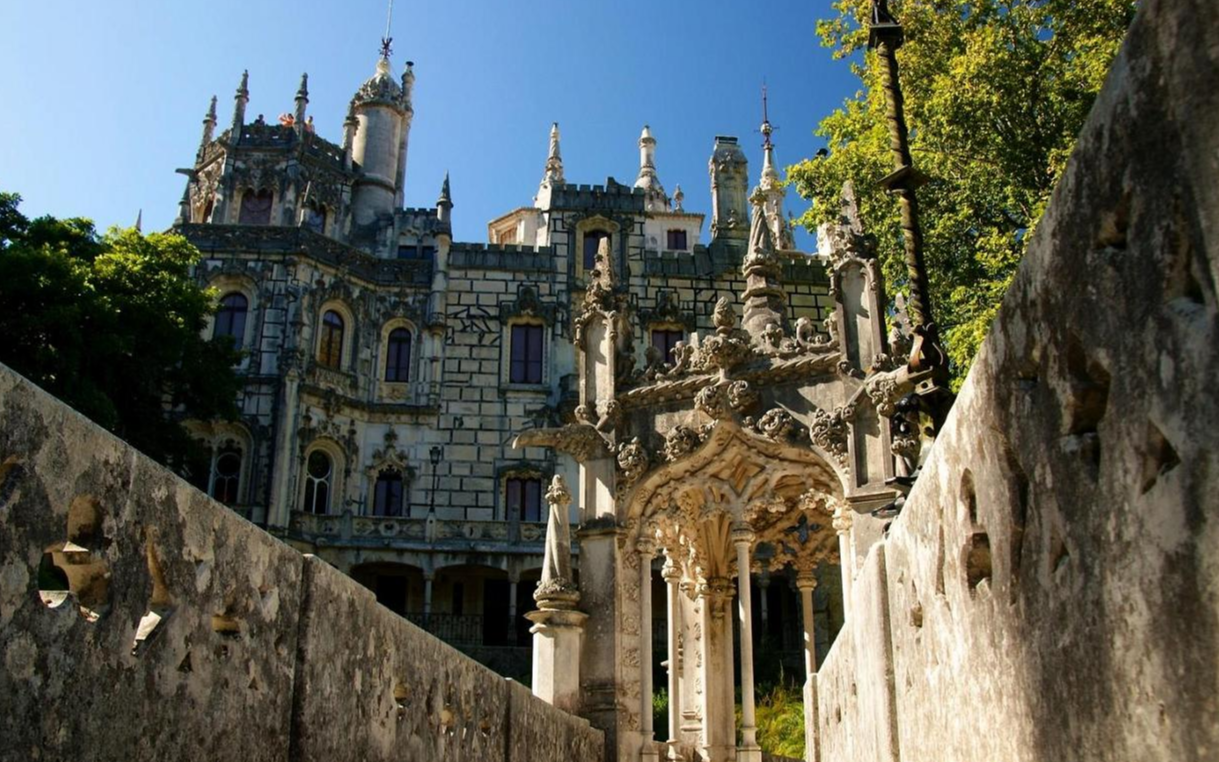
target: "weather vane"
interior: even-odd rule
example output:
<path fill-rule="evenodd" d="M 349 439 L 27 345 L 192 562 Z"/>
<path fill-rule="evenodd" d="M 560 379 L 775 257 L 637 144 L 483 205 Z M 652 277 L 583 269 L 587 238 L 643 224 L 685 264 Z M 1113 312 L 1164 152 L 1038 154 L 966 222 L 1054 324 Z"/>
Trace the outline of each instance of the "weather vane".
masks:
<path fill-rule="evenodd" d="M 773 147 L 770 137 L 775 128 L 770 123 L 768 117 L 768 92 L 766 83 L 764 77 L 762 85 L 762 95 L 763 121 L 760 130 L 764 137 L 763 148 L 769 149 Z"/>
<path fill-rule="evenodd" d="M 393 0 L 388 0 L 387 18 L 385 35 L 382 37 L 380 50 L 382 58 L 388 60 L 392 52 L 392 43 L 393 39 L 390 35 L 392 20 Z"/>

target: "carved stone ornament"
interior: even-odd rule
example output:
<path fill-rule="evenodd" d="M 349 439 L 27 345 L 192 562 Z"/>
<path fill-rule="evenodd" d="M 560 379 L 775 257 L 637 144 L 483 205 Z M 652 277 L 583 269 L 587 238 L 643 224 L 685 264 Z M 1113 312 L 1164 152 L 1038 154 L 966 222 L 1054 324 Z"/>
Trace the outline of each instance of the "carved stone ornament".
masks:
<path fill-rule="evenodd" d="M 698 433 L 686 426 L 678 424 L 665 436 L 664 455 L 667 461 L 672 462 L 679 460 L 694 451 L 701 445 L 702 441 Z"/>
<path fill-rule="evenodd" d="M 545 495 L 549 508 L 543 568 L 540 582 L 534 594 L 535 601 L 543 608 L 572 608 L 579 599 L 579 592 L 573 581 L 571 557 L 571 544 L 568 511 L 571 500 L 570 492 L 561 476 L 555 475 Z"/>
<path fill-rule="evenodd" d="M 727 388 L 727 399 L 730 407 L 737 412 L 746 412 L 757 404 L 759 400 L 758 392 L 746 380 L 738 380 L 730 383 Z"/>
<path fill-rule="evenodd" d="M 726 417 L 729 411 L 728 384 L 718 383 L 702 388 L 696 395 L 694 400 L 695 408 L 715 420 L 720 420 Z"/>
<path fill-rule="evenodd" d="M 810 435 L 813 443 L 832 454 L 841 464 L 845 465 L 848 453 L 849 423 L 854 416 L 854 406 L 852 404 L 836 408 L 832 413 L 818 408 L 813 411 Z"/>
<path fill-rule="evenodd" d="M 617 464 L 621 472 L 621 480 L 618 484 L 624 488 L 628 487 L 636 481 L 646 472 L 650 464 L 650 457 L 647 451 L 640 442 L 638 437 L 634 437 L 631 441 L 620 445 L 617 454 Z"/>
<path fill-rule="evenodd" d="M 772 439 L 781 440 L 790 437 L 796 430 L 796 422 L 789 412 L 781 408 L 773 408 L 762 415 L 756 424 L 757 431 Z"/>

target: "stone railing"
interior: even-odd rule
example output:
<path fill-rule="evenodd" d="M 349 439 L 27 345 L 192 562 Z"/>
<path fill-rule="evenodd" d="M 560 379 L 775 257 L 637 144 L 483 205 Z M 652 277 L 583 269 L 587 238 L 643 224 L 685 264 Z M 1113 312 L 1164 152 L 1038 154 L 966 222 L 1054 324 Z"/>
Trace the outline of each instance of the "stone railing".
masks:
<path fill-rule="evenodd" d="M 302 555 L 258 529 L 0 365 L 0 697 L 0 759 L 204 760 L 233 759 L 298 761 L 599 762 L 604 759 L 604 736 L 585 721 L 553 708 L 375 602 L 373 594 L 317 558 Z"/>
<path fill-rule="evenodd" d="M 430 523 L 423 517 L 401 517 L 357 516 L 348 511 L 335 515 L 318 515 L 295 511 L 290 516 L 290 533 L 297 538 L 307 540 L 385 541 L 403 540 L 448 546 L 467 546 L 472 543 L 510 545 L 540 552 L 545 538 L 546 524 L 539 522 L 514 522 L 491 520 L 438 519 Z"/>
<path fill-rule="evenodd" d="M 1219 409 L 1214 388 L 1219 375 L 1219 91 L 1216 87 L 1219 24 L 1198 22 L 1212 7 L 1201 1 L 1146 0 L 1140 10 L 971 372 L 901 514 L 853 577 L 846 623 L 816 677 L 818 759 L 929 762 L 942 760 L 1199 762 L 1219 757 L 1219 496 Z"/>

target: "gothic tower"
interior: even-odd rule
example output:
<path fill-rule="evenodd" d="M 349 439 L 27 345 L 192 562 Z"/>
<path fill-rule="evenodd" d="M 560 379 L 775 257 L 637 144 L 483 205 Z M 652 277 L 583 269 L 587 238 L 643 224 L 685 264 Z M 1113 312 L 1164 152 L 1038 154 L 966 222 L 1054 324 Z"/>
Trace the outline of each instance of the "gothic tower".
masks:
<path fill-rule="evenodd" d="M 413 114 L 411 99 L 414 77 L 411 61 L 406 63 L 400 84 L 392 77 L 388 55 L 383 55 L 377 62 L 375 74 L 360 87 L 351 103 L 356 122 L 354 140 L 352 145 L 353 159 L 362 169 L 361 177 L 355 182 L 353 206 L 356 225 L 367 225 L 401 207 L 403 199 L 408 138 Z"/>

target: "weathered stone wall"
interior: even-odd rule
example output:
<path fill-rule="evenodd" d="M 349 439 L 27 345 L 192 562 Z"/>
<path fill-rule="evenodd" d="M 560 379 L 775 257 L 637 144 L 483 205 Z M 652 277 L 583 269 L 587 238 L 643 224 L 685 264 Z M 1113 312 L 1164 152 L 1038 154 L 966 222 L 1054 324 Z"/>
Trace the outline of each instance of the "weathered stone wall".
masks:
<path fill-rule="evenodd" d="M 1210 760 L 1219 758 L 1219 498 L 1219 412 L 1213 387 L 1219 376 L 1219 331 L 1215 284 L 1219 278 L 1219 35 L 1210 4 L 1199 0 L 1147 0 L 1132 28 L 1000 314 L 905 509 L 883 542 L 873 548 L 853 587 L 851 615 L 818 678 L 821 760 Z M 889 710 L 864 702 L 868 695 L 890 696 Z M 881 747 L 889 727 L 897 730 L 891 752 Z"/>
<path fill-rule="evenodd" d="M 307 760 L 601 760 L 603 737 L 584 720 L 557 711 L 381 607 L 364 588 L 318 559 L 297 553 L 197 491 L 0 365 L 0 739 L 0 760 L 58 759 Z M 70 593 L 52 592 L 54 578 L 66 579 Z"/>

